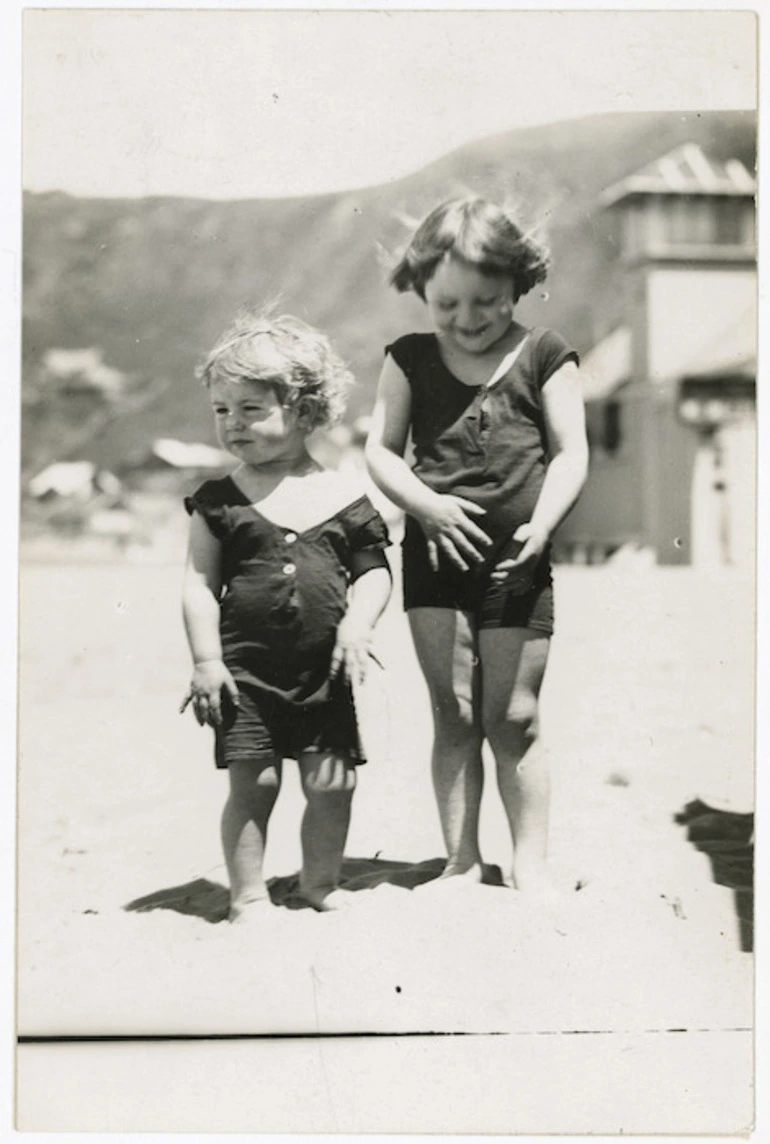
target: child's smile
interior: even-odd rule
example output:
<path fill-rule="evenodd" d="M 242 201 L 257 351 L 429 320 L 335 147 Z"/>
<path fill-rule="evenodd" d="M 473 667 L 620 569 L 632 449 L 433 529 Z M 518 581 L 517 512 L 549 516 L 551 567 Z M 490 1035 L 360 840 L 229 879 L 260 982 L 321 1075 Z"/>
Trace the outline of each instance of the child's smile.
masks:
<path fill-rule="evenodd" d="M 513 284 L 507 277 L 486 274 L 454 258 L 445 258 L 425 286 L 425 298 L 437 332 L 451 341 L 459 348 L 469 354 L 482 354 L 492 347 L 506 332 L 511 325 L 513 312 Z"/>

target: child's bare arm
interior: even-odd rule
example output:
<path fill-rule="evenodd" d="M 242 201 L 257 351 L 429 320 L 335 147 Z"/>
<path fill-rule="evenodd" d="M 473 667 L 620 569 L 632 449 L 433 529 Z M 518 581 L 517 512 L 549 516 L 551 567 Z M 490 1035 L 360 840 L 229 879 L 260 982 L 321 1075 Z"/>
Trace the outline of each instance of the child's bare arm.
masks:
<path fill-rule="evenodd" d="M 543 405 L 551 459 L 531 523 L 550 537 L 575 503 L 586 480 L 588 468 L 588 449 L 583 396 L 578 366 L 573 362 L 567 362 L 543 386 Z"/>
<path fill-rule="evenodd" d="M 221 693 L 224 686 L 236 704 L 238 700 L 237 687 L 222 660 L 222 650 L 219 629 L 219 597 L 221 589 L 221 550 L 219 542 L 197 512 L 192 517 L 183 591 L 183 615 L 194 667 L 191 683 L 181 707 L 182 712 L 191 701 L 198 723 L 221 723 Z"/>
<path fill-rule="evenodd" d="M 374 482 L 393 502 L 418 520 L 427 538 L 431 562 L 437 569 L 439 553 L 460 569 L 466 569 L 470 563 L 483 559 L 483 551 L 490 543 L 490 539 L 471 517 L 483 515 L 484 510 L 464 498 L 434 492 L 415 475 L 403 457 L 407 441 L 411 411 L 411 391 L 408 381 L 399 366 L 388 355 L 381 374 L 366 450 L 366 460 Z"/>
<path fill-rule="evenodd" d="M 332 655 L 331 674 L 336 675 L 343 663 L 350 681 L 360 683 L 365 677 L 369 662 L 374 628 L 389 600 L 392 585 L 390 572 L 387 566 L 375 566 L 362 573 L 352 584 L 348 609 L 338 628 L 336 644 Z"/>
<path fill-rule="evenodd" d="M 551 458 L 537 503 L 530 521 L 520 526 L 513 538 L 522 542 L 522 547 L 515 558 L 501 562 L 492 574 L 495 579 L 508 578 L 535 564 L 555 530 L 575 503 L 586 480 L 588 464 L 588 448 L 586 436 L 584 407 L 578 367 L 572 362 L 567 362 L 543 386 L 543 406 Z"/>

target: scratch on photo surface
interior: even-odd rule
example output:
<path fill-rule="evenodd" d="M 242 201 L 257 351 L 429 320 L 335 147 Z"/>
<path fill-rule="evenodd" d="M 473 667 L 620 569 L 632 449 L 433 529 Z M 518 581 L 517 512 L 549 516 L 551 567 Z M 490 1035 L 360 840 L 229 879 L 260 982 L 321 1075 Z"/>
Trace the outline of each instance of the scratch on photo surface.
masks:
<path fill-rule="evenodd" d="M 339 1133 L 339 1125 L 326 1066 L 323 1041 L 320 1025 L 318 1001 L 318 988 L 321 984 L 321 979 L 315 966 L 311 965 L 309 969 L 311 981 L 316 1029 L 317 1036 L 316 1041 L 318 1047 L 319 1059 L 324 1086 L 334 1122 L 334 1129 Z"/>

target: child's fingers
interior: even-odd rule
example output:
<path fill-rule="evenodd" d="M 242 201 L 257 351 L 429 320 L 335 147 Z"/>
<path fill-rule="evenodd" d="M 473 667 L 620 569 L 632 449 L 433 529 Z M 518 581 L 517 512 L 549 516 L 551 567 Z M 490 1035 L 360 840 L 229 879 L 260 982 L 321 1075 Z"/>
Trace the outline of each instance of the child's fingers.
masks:
<path fill-rule="evenodd" d="M 362 684 L 365 680 L 368 663 L 368 653 L 366 649 L 358 647 L 352 647 L 347 650 L 345 661 L 346 671 L 349 681 L 354 684 Z"/>
<path fill-rule="evenodd" d="M 487 547 L 492 544 L 491 537 L 477 524 L 467 516 L 463 509 L 463 516 L 458 523 L 457 526 L 466 536 L 481 545 Z"/>
<path fill-rule="evenodd" d="M 330 663 L 330 678 L 334 679 L 337 675 L 344 658 L 344 651 L 340 644 L 336 644 L 333 650 Z"/>
<path fill-rule="evenodd" d="M 454 496 L 453 499 L 463 510 L 472 514 L 484 515 L 486 511 L 484 508 L 475 503 L 458 496 Z"/>
<path fill-rule="evenodd" d="M 489 578 L 498 583 L 504 582 L 508 582 L 511 588 L 515 587 L 518 583 L 522 583 L 526 580 L 526 576 L 517 575 L 515 571 L 507 570 L 502 571 L 494 570 Z"/>
<path fill-rule="evenodd" d="M 519 568 L 530 563 L 537 554 L 537 551 L 534 544 L 529 541 L 524 541 L 515 556 L 508 557 L 501 561 L 495 566 L 496 570 L 502 569 L 509 570 Z"/>
<path fill-rule="evenodd" d="M 240 697 L 238 688 L 235 682 L 232 678 L 226 680 L 224 685 L 229 696 L 232 702 L 236 707 L 239 706 Z"/>
<path fill-rule="evenodd" d="M 489 548 L 492 542 L 490 537 L 474 524 L 470 520 L 459 524 L 459 535 L 463 537 L 463 541 L 472 548 L 474 555 L 477 555 L 479 559 L 484 559 L 484 549 Z"/>
<path fill-rule="evenodd" d="M 478 544 L 465 533 L 459 529 L 454 532 L 451 538 L 452 542 L 463 557 L 475 562 L 483 562 L 485 557 L 479 549 Z"/>
<path fill-rule="evenodd" d="M 531 564 L 539 555 L 537 547 L 533 541 L 527 541 L 514 559 L 513 557 L 513 567 L 517 568 Z"/>
<path fill-rule="evenodd" d="M 431 567 L 434 572 L 438 572 L 439 568 L 438 550 L 436 542 L 432 539 L 427 542 L 428 555 Z"/>
<path fill-rule="evenodd" d="M 222 722 L 221 697 L 223 684 L 218 688 L 213 688 L 205 694 L 201 695 L 200 699 L 205 708 L 206 720 L 211 726 L 220 726 Z"/>
<path fill-rule="evenodd" d="M 449 560 L 453 564 L 461 570 L 466 571 L 469 566 L 457 549 L 453 541 L 449 538 L 445 536 L 440 538 L 441 551 Z"/>
<path fill-rule="evenodd" d="M 179 708 L 179 713 L 182 714 L 187 708 L 193 700 L 193 695 L 191 691 L 188 691 L 183 700 Z"/>
<path fill-rule="evenodd" d="M 495 583 L 505 583 L 511 592 L 524 592 L 529 588 L 531 581 L 531 561 L 521 558 L 525 551 L 523 548 L 521 553 L 515 558 L 509 558 L 498 563 L 492 571 L 490 577 Z"/>
<path fill-rule="evenodd" d="M 192 697 L 193 710 L 197 721 L 199 725 L 203 726 L 211 722 L 211 714 L 209 697 L 206 693 L 200 692 L 195 692 Z"/>

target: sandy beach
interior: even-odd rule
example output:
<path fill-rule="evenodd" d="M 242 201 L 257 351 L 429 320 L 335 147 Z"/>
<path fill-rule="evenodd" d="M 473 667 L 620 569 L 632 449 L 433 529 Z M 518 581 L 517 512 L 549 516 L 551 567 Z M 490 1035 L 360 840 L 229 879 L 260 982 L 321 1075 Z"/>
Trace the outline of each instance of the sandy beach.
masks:
<path fill-rule="evenodd" d="M 322 1096 L 268 1101 L 234 1118 L 202 1101 L 195 1122 L 198 1131 L 517 1131 L 738 1132 L 751 1120 L 752 956 L 740 949 L 732 891 L 713 883 L 708 859 L 691 846 L 673 816 L 696 796 L 742 811 L 752 807 L 753 599 L 749 578 L 734 569 L 557 568 L 557 630 L 543 700 L 544 734 L 553 760 L 552 861 L 565 884 L 582 886 L 556 914 L 523 903 L 504 883 L 511 847 L 490 769 L 484 798 L 481 835 L 488 883 L 451 895 L 419 886 L 440 871 L 443 851 L 429 778 L 430 713 L 397 596 L 380 626 L 376 651 L 386 670 L 373 675 L 362 704 L 370 760 L 360 773 L 343 875 L 357 894 L 355 909 L 332 915 L 277 905 L 260 933 L 226 924 L 227 890 L 217 831 L 227 777 L 212 766 L 210 732 L 177 712 L 189 673 L 179 607 L 181 561 L 159 564 L 27 564 L 22 570 L 19 826 L 18 1032 L 23 1038 L 262 1035 L 269 1041 L 218 1043 L 217 1053 L 262 1061 L 260 1076 L 269 1077 L 284 1053 L 312 1054 L 312 1041 L 278 1041 L 283 1034 L 346 1035 L 327 1043 L 329 1068 L 346 1069 L 347 1054 L 368 1044 L 372 1062 L 393 1042 L 372 1035 L 420 1034 L 395 1041 L 410 1082 L 390 1098 L 365 1105 L 348 1094 L 331 1117 Z M 87 1046 L 25 1045 L 19 1051 L 19 1126 L 33 1130 L 190 1130 L 192 1048 L 180 1060 L 166 1050 L 167 1096 L 106 1107 L 107 1080 L 97 1081 L 110 1057 Z M 470 1089 L 429 1111 L 428 1086 L 418 1100 L 419 1044 L 446 1058 L 435 1074 L 453 1077 L 469 1052 L 492 1074 L 509 1066 L 534 1077 L 537 1099 L 503 1094 L 482 1108 Z M 267 868 L 277 901 L 285 901 L 299 866 L 298 826 L 302 803 L 295 767 L 288 764 L 268 843 Z M 552 1067 L 578 1077 L 634 1066 L 611 1100 L 586 1112 L 584 1084 L 555 1102 L 545 1079 Z M 150 1044 L 139 1068 L 150 1071 L 159 1046 Z M 40 1084 L 55 1063 L 61 1085 Z M 433 1033 L 475 1034 L 468 1038 L 424 1038 Z M 80 1082 L 92 1098 L 72 1100 Z"/>

